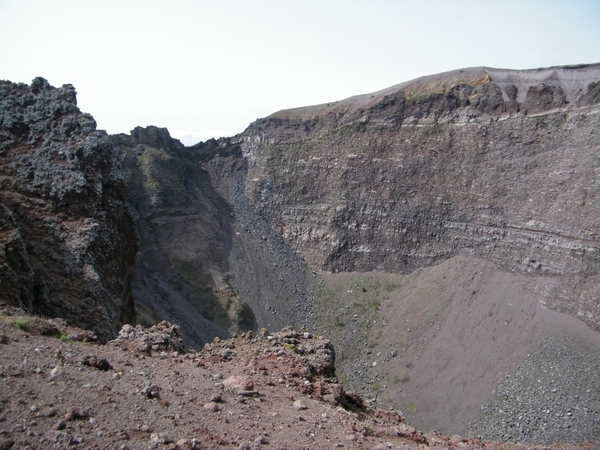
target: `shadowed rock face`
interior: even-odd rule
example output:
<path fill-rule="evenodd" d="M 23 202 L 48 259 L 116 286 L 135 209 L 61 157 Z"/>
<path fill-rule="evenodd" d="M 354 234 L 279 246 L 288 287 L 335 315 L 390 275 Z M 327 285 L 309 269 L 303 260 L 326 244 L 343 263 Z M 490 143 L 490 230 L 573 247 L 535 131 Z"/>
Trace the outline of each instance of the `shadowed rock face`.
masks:
<path fill-rule="evenodd" d="M 266 327 L 277 330 L 288 324 L 304 324 L 312 301 L 306 282 L 306 266 L 298 256 L 249 205 L 243 189 L 247 167 L 239 145 L 230 140 L 210 141 L 188 148 L 170 137 L 166 129 L 148 127 L 134 129 L 131 135 L 110 136 L 122 155 L 123 166 L 128 175 L 129 185 L 128 202 L 136 220 L 141 243 L 133 273 L 132 288 L 138 302 L 138 319 L 151 324 L 160 318 L 178 323 L 188 345 L 198 348 L 218 337 L 229 337 L 232 333 Z"/>
<path fill-rule="evenodd" d="M 232 207 L 217 193 L 203 164 L 213 149 L 192 151 L 170 136 L 166 129 L 150 127 L 134 129 L 130 135 L 110 136 L 121 153 L 124 168 L 128 175 L 129 183 L 128 201 L 137 223 L 140 245 L 133 276 L 132 288 L 138 302 L 138 320 L 151 324 L 160 318 L 174 321 L 181 325 L 187 344 L 200 346 L 217 336 L 222 338 L 242 329 L 254 329 L 256 325 L 253 313 L 230 284 L 227 260 L 232 244 Z M 237 171 L 235 158 L 227 164 Z"/>
<path fill-rule="evenodd" d="M 102 340 L 114 336 L 122 324 L 134 321 L 134 304 L 129 285 L 129 276 L 136 250 L 136 238 L 132 220 L 124 200 L 125 184 L 114 157 L 112 146 L 105 133 L 96 131 L 96 123 L 90 115 L 81 113 L 76 105 L 75 90 L 70 84 L 54 89 L 43 78 L 36 78 L 30 86 L 0 81 L 0 300 L 21 307 L 31 313 L 62 317 L 75 325 L 95 331 Z"/>

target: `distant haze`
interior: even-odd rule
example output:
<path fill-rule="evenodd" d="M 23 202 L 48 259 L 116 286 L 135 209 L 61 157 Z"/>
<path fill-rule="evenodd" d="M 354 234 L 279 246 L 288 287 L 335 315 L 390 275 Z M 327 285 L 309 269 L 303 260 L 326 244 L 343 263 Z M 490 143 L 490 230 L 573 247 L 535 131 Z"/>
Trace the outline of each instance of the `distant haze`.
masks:
<path fill-rule="evenodd" d="M 40 75 L 56 86 L 71 82 L 77 89 L 80 109 L 94 115 L 99 127 L 111 133 L 128 132 L 136 126 L 155 125 L 169 128 L 172 135 L 188 145 L 213 137 L 230 136 L 243 131 L 253 120 L 283 109 L 343 99 L 349 96 L 376 91 L 416 77 L 470 66 L 484 66 L 519 69 L 600 62 L 600 2 L 593 0 L 550 1 L 506 0 L 501 2 L 463 1 L 397 1 L 309 0 L 301 2 L 267 1 L 206 1 L 108 0 L 101 2 L 74 0 L 1 0 L 0 5 L 0 79 L 29 83 Z"/>

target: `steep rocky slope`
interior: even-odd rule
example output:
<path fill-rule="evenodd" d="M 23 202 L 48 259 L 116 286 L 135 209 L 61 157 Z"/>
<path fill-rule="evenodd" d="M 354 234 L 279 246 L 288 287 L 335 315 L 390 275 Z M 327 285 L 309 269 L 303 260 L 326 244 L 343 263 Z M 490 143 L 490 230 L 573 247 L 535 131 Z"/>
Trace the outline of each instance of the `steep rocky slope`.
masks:
<path fill-rule="evenodd" d="M 138 302 L 140 319 L 151 323 L 159 318 L 179 323 L 187 343 L 199 348 L 216 336 L 224 338 L 238 331 L 254 330 L 260 327 L 279 329 L 288 324 L 304 324 L 313 298 L 306 281 L 307 266 L 299 257 L 248 204 L 243 188 L 247 167 L 239 146 L 227 140 L 205 142 L 188 149 L 170 137 L 166 129 L 147 127 L 133 130 L 131 135 L 116 135 L 111 138 L 119 152 L 129 181 L 128 202 L 135 217 L 140 238 L 140 247 L 133 273 L 132 288 Z"/>
<path fill-rule="evenodd" d="M 466 432 L 474 421 L 473 434 L 494 429 L 494 436 L 530 442 L 545 434 L 550 439 L 575 439 L 600 433 L 593 418 L 598 416 L 597 381 L 580 376 L 572 366 L 559 390 L 585 415 L 581 422 L 564 423 L 562 416 L 549 424 L 545 406 L 536 402 L 540 392 L 523 390 L 520 400 L 511 399 L 514 411 L 527 400 L 536 405 L 534 416 L 516 423 L 493 416 L 483 426 L 475 416 L 507 374 L 518 373 L 528 353 L 535 351 L 537 364 L 549 368 L 559 352 L 539 351 L 542 342 L 568 340 L 592 367 L 597 360 L 598 334 L 579 331 L 565 312 L 598 331 L 600 323 L 598 212 L 599 89 L 600 65 L 519 71 L 475 68 L 426 77 L 378 92 L 333 103 L 278 112 L 251 125 L 241 137 L 243 152 L 248 161 L 246 192 L 251 204 L 310 264 L 324 272 L 315 308 L 319 330 L 331 337 L 339 350 L 338 371 L 348 386 L 380 405 L 401 407 L 411 423 L 425 429 L 431 427 L 448 432 Z M 557 389 L 548 369 L 540 380 L 546 390 Z"/>
<path fill-rule="evenodd" d="M 193 348 L 240 331 L 302 326 L 331 338 L 337 351 L 337 373 L 346 388 L 357 392 L 373 406 L 401 409 L 410 423 L 422 429 L 531 443 L 579 442 L 600 437 L 600 389 L 595 376 L 600 364 L 600 265 L 598 187 L 600 136 L 600 64 L 524 71 L 472 68 L 426 77 L 380 91 L 337 102 L 279 112 L 251 124 L 243 134 L 186 148 L 159 127 L 136 128 L 130 135 L 106 136 L 96 131 L 92 118 L 77 111 L 72 87 L 56 89 L 37 79 L 31 87 L 6 83 L 2 112 L 3 202 L 6 207 L 3 286 L 10 286 L 5 297 L 15 304 L 114 336 L 119 324 L 133 319 L 131 286 L 140 323 L 150 324 L 165 319 L 180 324 L 182 335 Z M 39 107 L 45 120 L 29 117 Z M 124 207 L 125 197 L 138 233 Z M 49 222 L 45 209 L 57 212 Z M 140 247 L 134 261 L 136 233 Z M 105 308 L 98 322 L 95 308 Z"/>
<path fill-rule="evenodd" d="M 0 300 L 34 313 L 62 317 L 74 325 L 93 330 L 104 340 L 114 336 L 122 324 L 134 321 L 134 303 L 129 284 L 129 276 L 136 252 L 136 238 L 134 226 L 125 201 L 125 180 L 120 172 L 106 133 L 97 131 L 93 117 L 78 110 L 73 86 L 51 87 L 46 80 L 37 77 L 30 86 L 1 81 L 0 89 Z"/>
<path fill-rule="evenodd" d="M 598 243 L 598 183 L 599 65 L 531 71 L 502 71 L 491 69 L 468 69 L 421 79 L 376 93 L 325 105 L 282 111 L 251 125 L 243 135 L 242 149 L 250 164 L 246 191 L 255 208 L 314 266 L 329 272 L 380 270 L 404 274 L 458 255 L 472 255 L 493 261 L 505 270 L 522 273 L 579 276 L 577 292 L 567 296 L 557 292 L 547 298 L 551 307 L 579 315 L 594 328 L 599 324 L 597 281 L 600 254 Z"/>
<path fill-rule="evenodd" d="M 279 112 L 252 124 L 242 135 L 185 149 L 162 129 L 135 129 L 131 136 L 112 137 L 124 152 L 131 181 L 130 204 L 137 213 L 142 246 L 133 283 L 138 300 L 160 317 L 182 323 L 183 333 L 198 344 L 248 326 L 277 328 L 287 323 L 306 325 L 331 337 L 339 349 L 338 368 L 343 382 L 380 406 L 402 408 L 410 421 L 425 429 L 465 433 L 506 375 L 519 369 L 530 349 L 543 340 L 565 335 L 581 349 L 598 338 L 575 332 L 566 315 L 548 315 L 544 307 L 575 316 L 597 331 L 599 322 L 597 201 L 599 69 L 598 65 L 525 71 L 508 71 L 484 68 L 467 69 L 420 79 L 378 92 L 333 103 Z M 495 436 L 539 442 L 542 427 L 542 406 L 521 434 L 494 429 Z M 563 429 L 562 439 L 596 436 L 598 427 L 580 425 L 587 431 Z M 585 380 L 563 388 L 568 392 L 596 387 Z M 597 407 L 573 422 L 589 424 Z M 485 424 L 472 429 L 474 435 L 488 428 Z M 583 398 L 572 405 L 586 408 Z M 548 363 L 554 356 L 548 353 L 541 358 Z"/>
<path fill-rule="evenodd" d="M 540 303 L 540 293 L 559 281 L 552 277 L 538 277 L 509 273 L 484 260 L 460 256 L 404 276 L 376 272 L 325 274 L 325 302 L 319 304 L 323 325 L 338 350 L 336 367 L 345 386 L 379 407 L 401 408 L 408 422 L 420 428 L 520 442 L 549 443 L 557 440 L 577 441 L 600 434 L 597 419 L 600 408 L 600 392 L 595 374 L 600 368 L 600 336 L 576 318 L 544 308 Z M 508 383 L 512 394 L 506 399 L 504 383 Z"/>

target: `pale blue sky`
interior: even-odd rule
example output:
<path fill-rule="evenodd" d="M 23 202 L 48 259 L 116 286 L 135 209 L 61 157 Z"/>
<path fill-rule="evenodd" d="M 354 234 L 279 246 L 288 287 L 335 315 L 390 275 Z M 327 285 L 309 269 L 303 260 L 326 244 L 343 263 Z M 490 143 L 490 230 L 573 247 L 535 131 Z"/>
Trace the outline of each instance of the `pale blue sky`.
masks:
<path fill-rule="evenodd" d="M 256 118 L 267 116 L 277 110 L 337 100 L 375 91 L 424 75 L 473 66 L 521 69 L 584 63 L 600 62 L 600 0 L 532 1 L 528 0 L 476 1 L 306 0 L 302 1 L 268 0 L 237 1 L 149 0 L 0 0 L 0 79 L 30 83 L 35 76 L 45 76 L 55 87 L 69 82 L 77 87 L 79 108 L 94 115 L 99 127 L 111 133 L 126 132 L 139 125 L 167 126 L 172 135 L 189 144 L 212 137 L 229 136 L 242 131 Z"/>

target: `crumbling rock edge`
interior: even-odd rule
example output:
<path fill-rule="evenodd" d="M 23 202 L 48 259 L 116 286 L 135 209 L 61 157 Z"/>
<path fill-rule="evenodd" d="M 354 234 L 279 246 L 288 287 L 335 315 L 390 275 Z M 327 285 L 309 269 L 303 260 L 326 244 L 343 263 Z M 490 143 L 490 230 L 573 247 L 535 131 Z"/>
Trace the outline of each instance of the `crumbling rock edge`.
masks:
<path fill-rule="evenodd" d="M 19 311 L 5 309 L 0 325 L 0 387 L 1 448 L 66 448 L 96 446 L 104 448 L 167 448 L 172 449 L 241 448 L 399 448 L 532 449 L 541 447 L 500 443 L 444 436 L 434 432 L 422 433 L 403 422 L 402 414 L 366 407 L 358 397 L 344 392 L 334 376 L 333 350 L 330 342 L 309 332 L 286 329 L 272 334 L 263 329 L 256 335 L 245 333 L 228 340 L 216 339 L 201 351 L 184 352 L 177 326 L 165 322 L 149 329 L 125 326 L 117 339 L 105 345 L 88 344 L 45 336 L 37 328 L 17 327 L 15 321 L 55 324 L 52 320 L 22 315 Z M 576 444 L 556 444 L 544 448 L 561 449 L 593 449 L 600 442 Z M 153 341 L 157 346 L 126 346 L 127 342 L 136 344 Z"/>
<path fill-rule="evenodd" d="M 69 84 L 55 89 L 44 78 L 37 78 L 29 85 L 0 81 L 0 286 L 0 300 L 22 308 L 31 313 L 63 318 L 73 325 L 93 330 L 103 342 L 115 336 L 122 324 L 135 320 L 134 302 L 129 283 L 129 278 L 136 252 L 137 236 L 125 199 L 126 183 L 106 132 L 96 130 L 96 123 L 90 114 L 82 113 L 77 106 L 75 87 Z"/>

